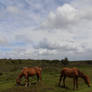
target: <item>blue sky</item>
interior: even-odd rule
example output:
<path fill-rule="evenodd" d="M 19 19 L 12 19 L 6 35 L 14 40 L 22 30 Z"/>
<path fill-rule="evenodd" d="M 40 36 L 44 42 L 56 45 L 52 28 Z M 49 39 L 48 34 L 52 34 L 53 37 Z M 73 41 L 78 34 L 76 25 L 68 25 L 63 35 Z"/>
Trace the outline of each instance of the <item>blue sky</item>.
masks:
<path fill-rule="evenodd" d="M 45 59 L 62 59 L 65 57 L 67 57 L 72 60 L 77 60 L 92 59 L 91 54 L 92 56 L 92 45 L 91 41 L 92 37 L 92 30 L 91 32 L 92 26 L 92 13 L 91 7 L 92 1 L 88 0 L 40 0 L 0 0 L 0 58 L 18 58 Z"/>

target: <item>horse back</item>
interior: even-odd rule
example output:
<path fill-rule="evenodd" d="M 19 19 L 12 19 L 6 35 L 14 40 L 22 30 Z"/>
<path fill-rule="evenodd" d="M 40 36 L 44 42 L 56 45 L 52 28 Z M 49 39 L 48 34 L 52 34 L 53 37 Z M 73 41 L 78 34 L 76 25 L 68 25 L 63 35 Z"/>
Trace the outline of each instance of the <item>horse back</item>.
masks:
<path fill-rule="evenodd" d="M 30 76 L 40 73 L 42 69 L 38 67 L 25 67 L 23 70 L 24 73 L 27 74 L 32 75 Z"/>
<path fill-rule="evenodd" d="M 61 72 L 62 75 L 65 76 L 71 77 L 76 76 L 78 75 L 78 71 L 77 68 L 69 68 L 65 67 L 67 68 L 63 68 Z"/>

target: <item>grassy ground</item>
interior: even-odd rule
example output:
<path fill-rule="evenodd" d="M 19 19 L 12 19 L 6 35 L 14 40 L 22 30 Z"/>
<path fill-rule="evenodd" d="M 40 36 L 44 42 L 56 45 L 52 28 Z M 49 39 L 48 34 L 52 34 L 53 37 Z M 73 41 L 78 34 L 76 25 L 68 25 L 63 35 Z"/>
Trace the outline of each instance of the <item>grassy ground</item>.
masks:
<path fill-rule="evenodd" d="M 0 75 L 0 92 L 74 92 L 72 89 L 73 85 L 73 83 L 72 79 L 67 78 L 66 81 L 67 89 L 58 87 L 58 83 L 60 72 L 60 71 L 64 66 L 58 62 L 59 63 L 54 62 L 56 63 L 51 62 L 53 63 L 43 62 L 22 62 L 21 64 L 19 63 L 10 62 L 8 63 L 0 63 L 0 73 L 3 75 Z M 16 81 L 16 78 L 20 72 L 23 67 L 26 66 L 37 66 L 35 65 L 41 66 L 43 68 L 42 77 L 42 81 L 38 83 L 36 81 L 36 76 L 35 76 L 31 78 L 30 77 L 30 81 L 31 85 L 27 88 L 26 88 L 23 86 L 16 86 L 15 79 Z M 71 66 L 71 64 L 67 67 L 77 67 L 83 72 L 89 76 L 91 81 L 92 81 L 92 65 L 88 64 L 84 64 L 84 66 L 82 61 L 80 65 L 72 64 Z M 82 79 L 79 79 L 79 89 L 76 91 L 75 92 L 92 92 L 92 87 L 88 88 L 87 86 Z M 22 82 L 24 82 L 23 80 Z"/>

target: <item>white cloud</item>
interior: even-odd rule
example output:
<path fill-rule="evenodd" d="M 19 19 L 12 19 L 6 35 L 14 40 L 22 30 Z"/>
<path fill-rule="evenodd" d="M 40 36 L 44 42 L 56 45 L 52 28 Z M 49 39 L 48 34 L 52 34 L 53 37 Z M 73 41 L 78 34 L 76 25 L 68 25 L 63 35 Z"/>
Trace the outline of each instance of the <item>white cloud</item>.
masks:
<path fill-rule="evenodd" d="M 71 55 L 76 56 L 76 55 L 78 56 L 80 55 L 82 58 L 85 52 L 85 55 L 87 51 L 89 48 L 91 52 L 92 42 L 91 44 L 92 35 L 91 35 L 92 33 L 91 28 L 92 30 L 92 25 L 91 27 L 92 21 L 91 22 L 92 17 L 90 11 L 91 13 L 91 9 L 92 5 L 91 7 L 90 5 L 90 9 L 86 7 L 89 7 L 88 5 L 86 6 L 84 5 L 87 4 L 82 2 L 83 6 L 87 8 L 82 9 L 84 8 L 80 7 L 76 7 L 74 4 L 76 2 L 73 2 L 73 4 L 64 4 L 66 5 L 60 6 L 58 7 L 55 12 L 50 12 L 47 19 L 41 26 L 46 30 L 46 29 L 52 31 L 50 32 L 54 31 L 55 35 L 54 34 L 55 39 L 51 41 L 52 40 L 48 38 L 48 40 L 51 42 L 47 43 L 45 42 L 47 41 L 42 41 L 45 43 L 40 43 L 40 45 L 46 48 L 47 45 L 47 48 L 51 48 L 51 45 L 53 49 L 58 48 L 59 48 L 59 50 L 57 49 L 58 52 L 63 51 L 64 54 L 70 52 L 68 53 L 72 52 Z M 58 36 L 57 33 L 60 33 Z M 54 44 L 51 43 L 54 42 Z M 79 55 L 78 54 L 76 53 L 79 53 Z M 71 34 L 73 35 L 70 35 Z"/>
<path fill-rule="evenodd" d="M 6 36 L 5 38 L 5 35 L 1 35 L 0 33 L 0 45 L 3 46 L 7 45 L 9 42 Z"/>
<path fill-rule="evenodd" d="M 61 4 L 55 6 L 47 7 L 43 7 L 45 6 L 41 4 L 41 0 L 40 2 L 32 0 L 26 0 L 26 6 L 24 2 L 21 4 L 15 3 L 19 5 L 8 5 L 6 9 L 6 10 L 9 14 L 8 17 L 3 16 L 6 18 L 0 25 L 1 32 L 0 41 L 0 45 L 9 48 L 11 48 L 11 50 L 5 50 L 7 51 L 0 50 L 0 57 L 4 57 L 21 58 L 25 58 L 44 59 L 61 59 L 65 57 L 69 57 L 71 59 L 92 59 L 91 57 L 92 53 L 92 41 L 91 43 L 92 35 L 92 12 L 92 5 L 90 0 L 81 0 L 83 1 L 77 0 L 73 0 L 69 3 Z M 50 1 L 46 1 L 46 4 L 53 1 L 54 0 Z M 54 5 L 57 3 L 53 3 Z M 1 34 L 6 33 L 3 35 Z M 14 21 L 11 20 L 15 19 L 14 20 Z M 25 8 L 22 7 L 24 7 L 25 5 Z M 48 12 L 48 16 L 47 14 Z M 11 17 L 12 15 L 12 19 Z M 2 27 L 3 25 L 3 29 Z M 7 31 L 8 29 L 8 33 Z"/>
<path fill-rule="evenodd" d="M 20 9 L 14 6 L 8 6 L 6 10 L 11 13 L 13 14 L 17 14 L 21 12 L 22 11 L 18 10 Z"/>
<path fill-rule="evenodd" d="M 78 12 L 78 10 L 73 7 L 72 6 L 68 4 L 64 4 L 63 6 L 59 6 L 56 10 L 55 12 L 50 12 L 48 16 L 48 19 L 44 22 L 43 22 L 42 26 L 46 27 L 49 28 L 47 27 L 52 28 L 65 28 L 71 25 L 73 25 L 77 20 L 78 22 L 79 17 Z"/>
<path fill-rule="evenodd" d="M 53 55 L 57 53 L 57 52 L 58 51 L 54 50 L 43 49 L 39 49 L 39 54 L 42 55 L 51 55 L 49 54 Z"/>

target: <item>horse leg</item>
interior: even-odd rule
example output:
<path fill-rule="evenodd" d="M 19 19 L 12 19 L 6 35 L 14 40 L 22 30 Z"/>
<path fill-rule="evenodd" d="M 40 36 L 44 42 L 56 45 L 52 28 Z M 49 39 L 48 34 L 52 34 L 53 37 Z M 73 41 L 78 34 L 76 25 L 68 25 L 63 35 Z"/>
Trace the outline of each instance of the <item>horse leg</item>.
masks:
<path fill-rule="evenodd" d="M 75 86 L 76 82 L 75 84 L 76 81 L 74 76 L 73 81 L 73 90 L 75 90 Z"/>
<path fill-rule="evenodd" d="M 78 76 L 76 79 L 76 89 L 78 89 Z"/>
<path fill-rule="evenodd" d="M 29 85 L 29 78 L 27 74 L 25 76 L 25 80 L 26 82 L 25 87 L 28 87 Z"/>
<path fill-rule="evenodd" d="M 39 74 L 37 74 L 37 81 L 39 81 Z"/>
<path fill-rule="evenodd" d="M 64 75 L 63 82 L 63 86 L 65 89 L 65 81 L 66 77 Z"/>
<path fill-rule="evenodd" d="M 59 81 L 58 86 L 60 86 L 62 79 L 63 76 L 61 74 L 60 77 Z"/>
<path fill-rule="evenodd" d="M 41 73 L 38 74 L 40 80 L 42 80 Z"/>
<path fill-rule="evenodd" d="M 42 80 L 41 75 L 42 74 L 39 74 L 40 82 Z"/>
<path fill-rule="evenodd" d="M 37 73 L 36 76 L 37 74 L 37 81 L 40 81 L 41 79 L 41 73 Z"/>

